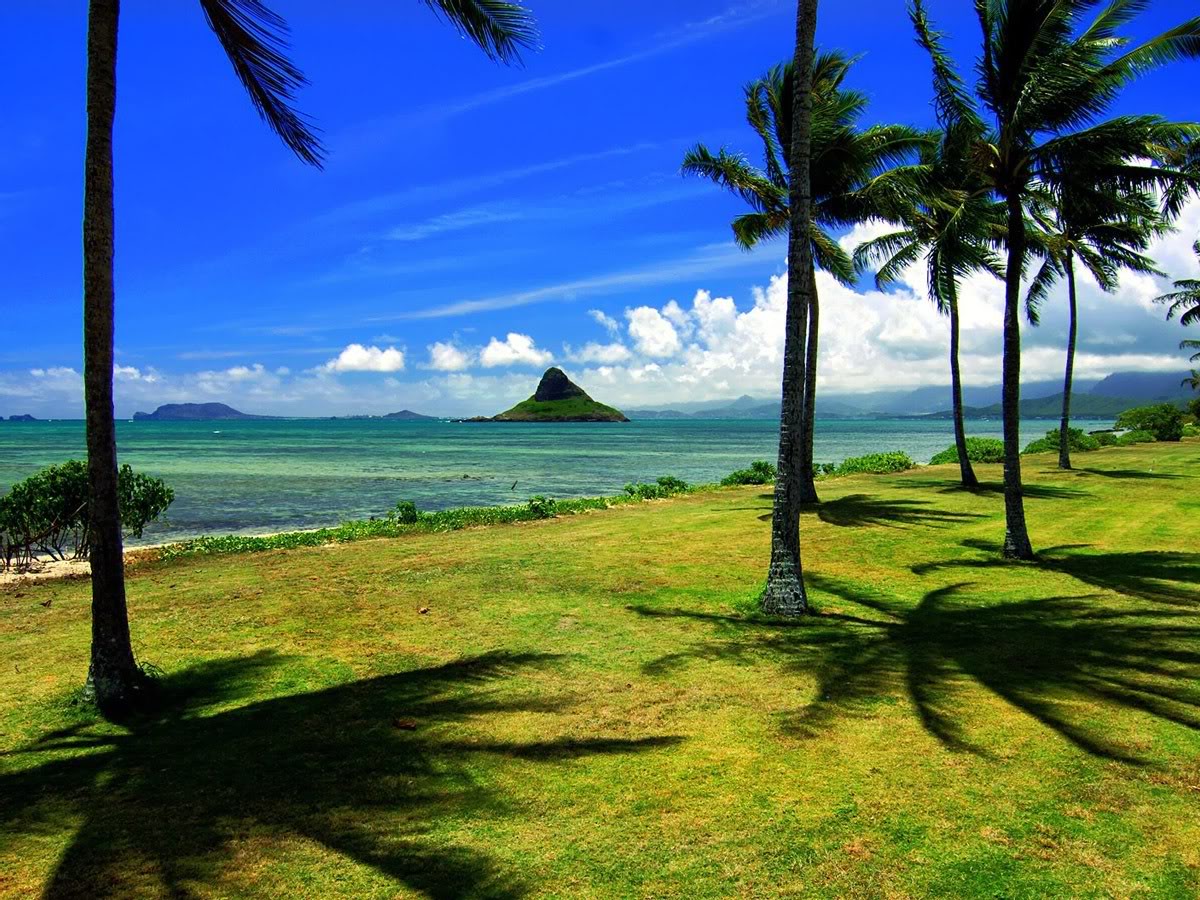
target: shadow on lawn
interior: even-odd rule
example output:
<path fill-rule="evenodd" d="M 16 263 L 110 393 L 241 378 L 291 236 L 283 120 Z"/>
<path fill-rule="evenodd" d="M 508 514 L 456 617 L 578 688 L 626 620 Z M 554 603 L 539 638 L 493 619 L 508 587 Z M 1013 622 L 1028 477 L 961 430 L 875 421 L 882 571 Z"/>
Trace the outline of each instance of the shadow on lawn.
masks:
<path fill-rule="evenodd" d="M 908 499 L 888 499 L 860 493 L 848 495 L 816 504 L 805 505 L 802 509 L 803 514 L 816 515 L 822 522 L 841 527 L 881 526 L 896 527 L 908 525 L 947 526 L 985 517 L 984 514 L 952 511 L 934 507 L 929 501 Z M 735 511 L 765 510 L 757 518 L 766 522 L 772 518 L 771 506 L 761 507 L 734 507 Z M 760 495 L 759 499 L 772 500 L 773 494 Z"/>
<path fill-rule="evenodd" d="M 478 851 L 430 834 L 438 816 L 452 817 L 467 827 L 505 814 L 505 803 L 480 775 L 483 758 L 552 762 L 596 754 L 630 753 L 676 743 L 677 738 L 544 740 L 530 743 L 476 742 L 446 735 L 450 725 L 510 711 L 553 711 L 560 703 L 500 696 L 492 686 L 522 670 L 551 663 L 555 656 L 498 652 L 308 693 L 255 702 L 229 711 L 206 712 L 207 707 L 248 694 L 259 677 L 282 660 L 273 653 L 206 663 L 164 680 L 166 717 L 136 721 L 122 734 L 84 724 L 54 732 L 16 754 L 51 754 L 51 760 L 0 777 L 0 845 L 22 833 L 75 832 L 44 892 L 47 897 L 92 897 L 152 893 L 189 897 L 228 866 L 249 865 L 260 842 L 294 839 L 316 843 L 394 879 L 400 886 L 436 898 L 471 896 L 510 897 L 525 894 L 525 887 Z"/>
<path fill-rule="evenodd" d="M 1157 473 L 1145 470 L 1127 469 L 1102 469 L 1075 467 L 1070 471 L 1087 476 L 1099 476 L 1117 479 L 1146 480 L 1170 480 L 1194 477 L 1190 475 L 1171 473 Z"/>
<path fill-rule="evenodd" d="M 1023 496 L 1027 498 L 1065 500 L 1082 499 L 1092 496 L 1089 492 L 1076 488 L 1036 483 L 1025 483 L 1022 489 Z M 983 496 L 990 495 L 1003 496 L 1004 487 L 1002 482 L 983 482 L 973 487 L 965 487 L 960 482 L 951 480 L 929 480 L 920 483 L 938 489 L 942 493 L 967 493 Z"/>
<path fill-rule="evenodd" d="M 872 715 L 875 706 L 907 695 L 926 730 L 949 748 L 986 754 L 966 737 L 971 704 L 963 689 L 970 681 L 991 691 L 1092 755 L 1133 763 L 1145 762 L 1117 742 L 1089 705 L 1102 702 L 1137 711 L 1193 729 L 1200 729 L 1200 625 L 1194 617 L 1180 610 L 1113 610 L 1091 597 L 1056 597 L 991 604 L 963 595 L 964 583 L 929 591 L 914 608 L 880 592 L 817 576 L 809 576 L 810 585 L 864 609 L 862 616 L 832 610 L 796 620 L 769 620 L 632 606 L 635 612 L 650 616 L 679 616 L 713 622 L 719 637 L 647 664 L 647 674 L 662 675 L 697 661 L 718 660 L 752 664 L 778 661 L 791 670 L 814 673 L 818 680 L 814 701 L 787 718 L 786 728 L 799 736 L 812 736 L 847 715 Z"/>
<path fill-rule="evenodd" d="M 1200 553 L 1172 551 L 1092 552 L 1087 545 L 1059 545 L 1040 550 L 1032 565 L 1045 570 L 1068 575 L 1088 585 L 1144 600 L 1194 608 L 1200 613 Z M 949 568 L 989 569 L 1031 565 L 1031 563 L 1015 563 L 1001 558 L 999 544 L 971 539 L 962 542 L 962 546 L 985 552 L 985 557 L 933 562 L 911 567 L 916 575 Z"/>

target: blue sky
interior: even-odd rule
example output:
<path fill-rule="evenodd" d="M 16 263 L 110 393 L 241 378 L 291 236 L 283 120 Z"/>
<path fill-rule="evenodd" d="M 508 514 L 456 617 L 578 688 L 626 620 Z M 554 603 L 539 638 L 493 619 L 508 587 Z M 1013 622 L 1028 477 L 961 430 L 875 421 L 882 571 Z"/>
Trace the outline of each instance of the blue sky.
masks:
<path fill-rule="evenodd" d="M 224 400 L 260 413 L 382 412 L 406 406 L 438 413 L 491 412 L 528 394 L 545 363 L 560 363 L 604 400 L 639 405 L 777 391 L 782 245 L 745 253 L 731 245 L 727 222 L 740 210 L 735 200 L 677 173 L 681 153 L 696 140 L 755 151 L 742 118 L 741 85 L 790 53 L 795 5 L 775 0 L 575 3 L 531 0 L 545 46 L 518 69 L 494 65 L 415 0 L 274 0 L 293 27 L 293 55 L 312 81 L 299 103 L 322 126 L 330 156 L 324 173 L 303 166 L 260 124 L 195 4 L 128 0 L 123 5 L 116 135 L 118 415 L 178 399 Z M 80 405 L 80 244 L 85 18 L 81 1 L 46 0 L 2 14 L 11 43 L 0 61 L 5 141 L 0 150 L 0 299 L 7 338 L 0 347 L 0 414 L 78 415 Z M 827 286 L 825 387 L 831 391 L 945 382 L 943 323 L 930 315 L 916 278 L 893 297 Z M 931 124 L 927 62 L 913 43 L 902 1 L 828 2 L 822 4 L 819 43 L 862 55 L 849 81 L 872 96 L 868 120 Z M 1162 284 L 1131 280 L 1114 301 L 1085 297 L 1084 369 L 1184 368 L 1178 333 L 1147 300 Z M 1197 64 L 1182 64 L 1147 78 L 1125 94 L 1117 108 L 1196 118 Z M 967 375 L 978 384 L 998 381 L 997 285 L 979 281 L 975 335 L 968 333 Z M 962 60 L 970 59 L 978 33 L 967 3 L 943 0 L 930 8 Z M 1048 375 L 1061 365 L 1061 320 L 1053 311 L 1030 342 L 1029 372 Z M 1187 249 L 1200 225 L 1194 208 L 1159 257 L 1177 278 L 1195 270 Z M 1134 30 L 1144 36 L 1183 19 L 1193 5 L 1159 0 Z"/>

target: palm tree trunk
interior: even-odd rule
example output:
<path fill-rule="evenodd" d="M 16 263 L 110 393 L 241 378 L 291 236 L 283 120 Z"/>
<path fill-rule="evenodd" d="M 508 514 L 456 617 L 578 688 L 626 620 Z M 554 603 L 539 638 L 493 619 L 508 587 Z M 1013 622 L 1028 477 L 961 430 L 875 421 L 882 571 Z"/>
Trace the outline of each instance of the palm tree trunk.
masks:
<path fill-rule="evenodd" d="M 116 102 L 116 67 L 119 0 L 90 0 L 88 17 L 87 122 L 83 237 L 84 263 L 84 371 L 89 490 L 90 560 L 92 583 L 92 638 L 88 688 L 101 709 L 118 710 L 131 704 L 141 679 L 131 648 L 123 573 L 123 553 L 117 490 L 117 467 L 113 397 L 114 285 L 113 277 L 114 221 L 112 136 Z"/>
<path fill-rule="evenodd" d="M 1004 489 L 1006 529 L 1003 551 L 1004 557 L 1018 559 L 1033 559 L 1033 554 L 1025 519 L 1020 454 L 1020 337 L 1019 318 L 1020 290 L 1025 248 L 1024 220 L 1020 197 L 1015 192 L 1006 199 L 1008 210 L 1008 251 L 1003 329 L 1002 370 L 1002 402 L 1004 461 Z"/>
<path fill-rule="evenodd" d="M 785 337 L 778 467 L 774 491 L 771 555 L 766 587 L 761 598 L 761 609 L 768 614 L 796 616 L 807 612 L 808 602 L 803 581 L 799 534 L 804 452 L 804 419 L 807 322 L 813 283 L 807 276 L 813 266 L 810 237 L 811 211 L 810 163 L 812 99 L 811 94 L 817 0 L 797 0 L 792 140 L 790 150 L 789 202 L 791 215 L 788 250 L 788 299 L 785 320 Z"/>
<path fill-rule="evenodd" d="M 978 481 L 969 458 L 967 449 L 963 411 L 962 388 L 959 355 L 960 331 L 960 317 L 956 295 L 949 300 L 950 328 L 950 364 L 952 383 L 952 402 L 955 442 L 960 468 L 961 483 L 965 487 L 978 487 Z"/>
<path fill-rule="evenodd" d="M 1068 436 L 1072 387 L 1073 383 L 1073 369 L 1077 332 L 1077 301 L 1072 252 L 1068 250 L 1066 260 L 1069 308 L 1069 323 L 1063 398 L 1059 440 L 1059 468 L 1067 470 L 1072 468 L 1070 458 Z"/>
<path fill-rule="evenodd" d="M 815 486 L 814 447 L 816 390 L 819 331 L 819 300 L 815 279 L 815 266 L 811 266 L 809 271 L 810 288 L 804 388 L 803 457 L 801 476 L 801 504 L 816 504 L 820 502 Z"/>

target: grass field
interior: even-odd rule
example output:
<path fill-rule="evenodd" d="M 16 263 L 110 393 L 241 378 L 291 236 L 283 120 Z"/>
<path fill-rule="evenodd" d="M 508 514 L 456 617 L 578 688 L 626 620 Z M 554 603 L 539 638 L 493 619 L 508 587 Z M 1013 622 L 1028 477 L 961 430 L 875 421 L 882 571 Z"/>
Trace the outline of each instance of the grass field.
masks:
<path fill-rule="evenodd" d="M 992 488 L 970 494 L 955 488 L 953 466 L 822 482 L 823 506 L 803 516 L 804 562 L 819 614 L 793 625 L 759 620 L 750 611 L 767 562 L 769 501 L 761 487 L 729 489 L 543 522 L 259 554 L 190 558 L 140 567 L 128 581 L 136 650 L 164 671 L 165 712 L 125 727 L 102 723 L 69 700 L 84 674 L 89 632 L 86 582 L 18 586 L 0 596 L 0 895 L 25 896 L 504 897 L 508 896 L 1197 897 L 1200 888 L 1200 442 L 1079 453 L 1074 473 L 1056 472 L 1051 455 L 1026 458 L 1027 507 L 1039 563 L 1001 563 L 1002 509 L 998 466 L 977 467 Z"/>

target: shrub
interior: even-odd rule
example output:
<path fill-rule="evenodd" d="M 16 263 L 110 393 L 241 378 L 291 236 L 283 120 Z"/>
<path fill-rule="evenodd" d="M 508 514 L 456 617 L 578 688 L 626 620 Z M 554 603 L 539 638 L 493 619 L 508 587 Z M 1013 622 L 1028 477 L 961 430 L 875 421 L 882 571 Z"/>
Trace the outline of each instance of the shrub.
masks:
<path fill-rule="evenodd" d="M 630 497 L 636 500 L 643 500 L 660 499 L 686 492 L 691 488 L 686 482 L 676 477 L 667 475 L 658 478 L 655 483 L 647 483 L 641 482 L 627 484 L 624 489 L 625 493 Z"/>
<path fill-rule="evenodd" d="M 141 473 L 135 473 L 128 464 L 120 466 L 118 481 L 119 513 L 124 532 L 135 537 L 141 537 L 146 526 L 157 519 L 164 513 L 174 500 L 174 492 L 163 480 Z"/>
<path fill-rule="evenodd" d="M 724 486 L 747 485 L 763 485 L 773 483 L 776 475 L 776 467 L 768 461 L 761 460 L 750 463 L 749 468 L 736 470 L 721 480 L 720 484 Z"/>
<path fill-rule="evenodd" d="M 1098 450 L 1102 444 L 1093 436 L 1085 433 L 1079 428 L 1068 428 L 1068 447 L 1071 452 L 1087 452 Z M 1022 453 L 1057 452 L 1060 446 L 1060 432 L 1058 428 L 1047 431 L 1045 437 L 1036 440 L 1027 445 Z"/>
<path fill-rule="evenodd" d="M 868 454 L 860 457 L 848 458 L 836 467 L 835 474 L 839 475 L 862 474 L 887 474 L 906 470 L 915 467 L 914 461 L 905 453 L 901 451 Z"/>
<path fill-rule="evenodd" d="M 410 500 L 400 500 L 389 514 L 389 518 L 400 524 L 414 524 L 419 520 L 420 514 L 414 502 Z"/>
<path fill-rule="evenodd" d="M 1003 440 L 992 438 L 968 437 L 966 441 L 967 455 L 970 462 L 985 463 L 1003 463 Z M 958 463 L 958 454 L 956 445 L 952 445 L 929 460 L 931 465 Z"/>
<path fill-rule="evenodd" d="M 835 476 L 838 472 L 838 464 L 834 463 L 816 463 L 816 474 L 823 476 Z"/>
<path fill-rule="evenodd" d="M 1119 415 L 1116 421 L 1117 430 L 1147 431 L 1153 434 L 1157 441 L 1177 441 L 1181 438 L 1183 429 L 1183 414 L 1175 405 L 1165 403 L 1127 410 Z"/>
<path fill-rule="evenodd" d="M 87 559 L 90 549 L 90 522 L 88 508 L 88 483 L 86 462 L 71 460 L 43 469 L 15 485 L 0 500 L 0 530 L 6 563 L 31 559 L 33 554 L 39 552 L 61 559 L 70 555 L 78 559 Z M 173 502 L 174 492 L 160 479 L 134 472 L 129 465 L 122 465 L 118 473 L 118 502 L 122 527 L 125 534 L 140 537 L 148 524 L 158 518 Z"/>
<path fill-rule="evenodd" d="M 1115 446 L 1119 443 L 1117 435 L 1110 431 L 1100 431 L 1091 435 L 1097 442 L 1100 447 L 1106 447 Z"/>
<path fill-rule="evenodd" d="M 1200 395 L 1188 402 L 1187 409 L 1190 414 L 1196 422 L 1196 424 L 1200 424 Z"/>
<path fill-rule="evenodd" d="M 1116 442 L 1117 446 L 1128 446 L 1133 444 L 1154 442 L 1156 439 L 1153 433 L 1143 430 L 1133 430 L 1121 435 L 1117 437 Z"/>
<path fill-rule="evenodd" d="M 536 495 L 530 498 L 527 505 L 531 515 L 535 519 L 542 519 L 553 518 L 556 513 L 556 500 L 540 495 Z"/>

